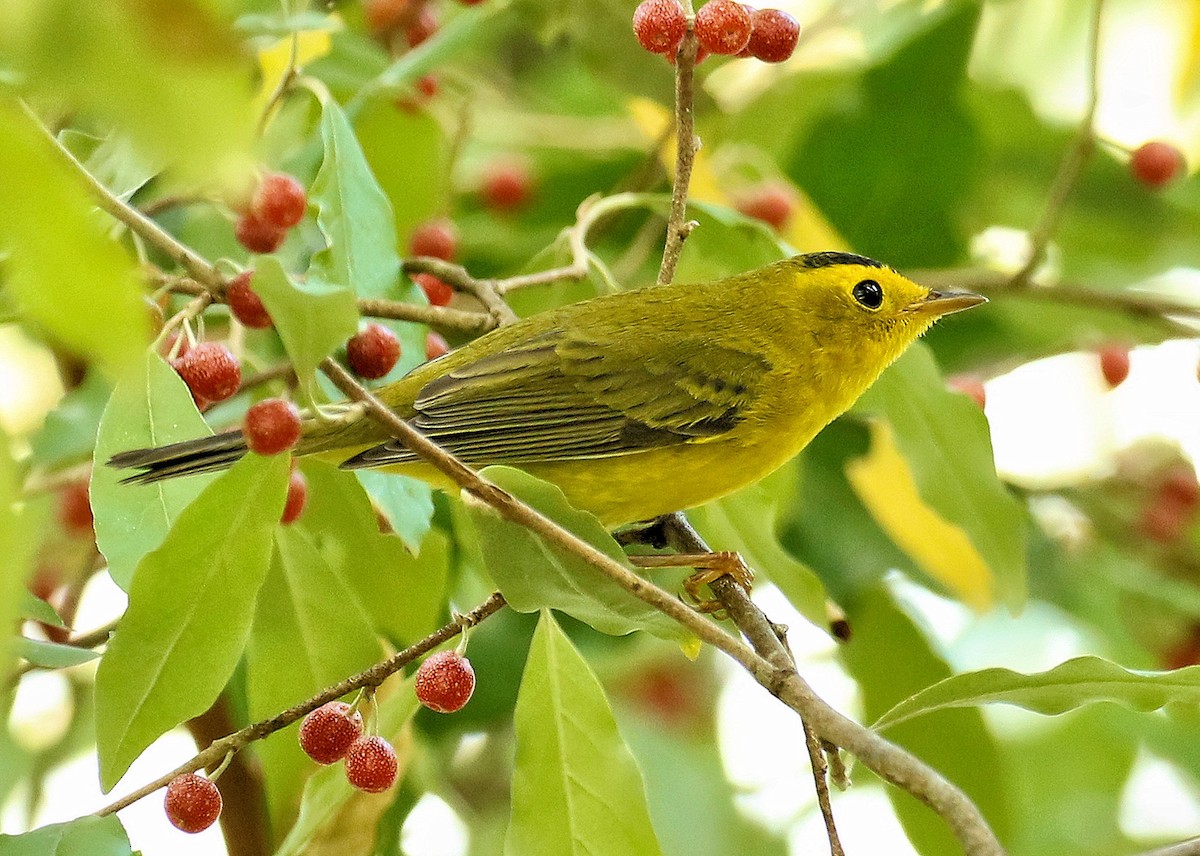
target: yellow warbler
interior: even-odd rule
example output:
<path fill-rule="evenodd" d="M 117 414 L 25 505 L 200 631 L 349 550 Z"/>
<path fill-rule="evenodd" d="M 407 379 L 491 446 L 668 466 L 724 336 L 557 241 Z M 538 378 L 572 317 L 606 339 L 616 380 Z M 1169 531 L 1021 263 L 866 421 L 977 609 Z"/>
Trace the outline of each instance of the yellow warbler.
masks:
<path fill-rule="evenodd" d="M 702 504 L 758 480 L 794 456 L 828 423 L 846 410 L 892 361 L 940 316 L 986 302 L 970 292 L 938 292 L 922 287 L 876 261 L 850 254 L 826 252 L 802 255 L 721 280 L 658 286 L 600 297 L 549 311 L 494 331 L 374 391 L 381 400 L 427 436 L 472 466 L 509 463 L 559 486 L 574 506 L 592 512 L 611 527 Z M 321 456 L 346 468 L 381 467 L 447 487 L 447 480 L 392 438 L 357 405 L 348 405 L 336 421 L 308 418 L 296 454 Z M 247 452 L 239 429 L 211 437 L 116 455 L 110 465 L 144 469 L 127 480 L 140 483 L 226 468 Z"/>

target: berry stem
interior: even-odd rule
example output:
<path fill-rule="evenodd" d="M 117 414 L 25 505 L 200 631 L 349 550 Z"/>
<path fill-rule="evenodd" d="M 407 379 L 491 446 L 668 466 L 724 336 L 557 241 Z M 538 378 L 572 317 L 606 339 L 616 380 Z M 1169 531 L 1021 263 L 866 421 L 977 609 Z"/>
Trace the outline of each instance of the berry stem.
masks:
<path fill-rule="evenodd" d="M 215 782 L 226 770 L 232 762 L 236 753 L 232 748 L 227 753 L 219 765 L 212 773 L 208 774 L 209 780 Z"/>
<path fill-rule="evenodd" d="M 691 4 L 689 0 L 685 5 L 688 16 L 688 26 L 676 58 L 675 98 L 676 150 L 675 173 L 665 246 L 657 280 L 658 284 L 669 284 L 673 279 L 684 242 L 696 224 L 686 220 L 687 198 L 697 145 L 694 123 L 694 70 L 698 47 Z"/>

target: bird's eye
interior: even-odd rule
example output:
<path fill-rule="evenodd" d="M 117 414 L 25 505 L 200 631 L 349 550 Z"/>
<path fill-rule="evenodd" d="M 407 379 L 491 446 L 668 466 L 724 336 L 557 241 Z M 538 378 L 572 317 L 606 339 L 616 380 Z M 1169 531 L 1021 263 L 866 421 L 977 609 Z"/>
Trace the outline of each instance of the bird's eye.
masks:
<path fill-rule="evenodd" d="M 871 309 L 876 309 L 881 306 L 883 299 L 883 292 L 879 283 L 873 280 L 867 279 L 856 284 L 852 291 L 853 298 L 862 305 Z"/>

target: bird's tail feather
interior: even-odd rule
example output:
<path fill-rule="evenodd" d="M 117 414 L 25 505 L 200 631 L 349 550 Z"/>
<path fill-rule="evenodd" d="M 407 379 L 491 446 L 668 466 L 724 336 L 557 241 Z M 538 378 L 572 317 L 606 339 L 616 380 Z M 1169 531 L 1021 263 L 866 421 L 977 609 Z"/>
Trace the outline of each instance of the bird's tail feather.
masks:
<path fill-rule="evenodd" d="M 247 453 L 247 447 L 240 430 L 233 430 L 214 435 L 153 448 L 133 450 L 119 453 L 110 458 L 107 465 L 118 468 L 138 468 L 143 471 L 123 479 L 121 483 L 136 484 L 148 484 L 179 476 L 199 474 L 227 469 Z"/>

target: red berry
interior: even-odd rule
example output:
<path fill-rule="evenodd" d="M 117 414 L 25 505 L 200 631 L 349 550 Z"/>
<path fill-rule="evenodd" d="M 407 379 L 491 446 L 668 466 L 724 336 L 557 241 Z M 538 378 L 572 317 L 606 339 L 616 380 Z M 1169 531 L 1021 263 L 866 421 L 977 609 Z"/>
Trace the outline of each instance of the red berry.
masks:
<path fill-rule="evenodd" d="M 303 719 L 299 731 L 299 742 L 303 750 L 312 760 L 324 765 L 331 764 L 343 758 L 354 741 L 360 738 L 363 732 L 363 721 L 360 713 L 352 710 L 351 705 L 338 701 L 330 702 L 311 712 Z"/>
<path fill-rule="evenodd" d="M 258 329 L 271 327 L 272 321 L 260 298 L 250 285 L 253 271 L 244 271 L 231 280 L 226 290 L 226 300 L 234 317 L 245 326 Z"/>
<path fill-rule="evenodd" d="M 388 328 L 376 323 L 371 323 L 347 342 L 347 359 L 351 370 L 360 377 L 368 379 L 378 379 L 388 374 L 398 361 L 401 351 L 400 342 L 394 333 Z"/>
<path fill-rule="evenodd" d="M 415 228 L 410 239 L 410 249 L 413 255 L 434 257 L 447 261 L 453 261 L 457 251 L 457 234 L 453 223 L 445 217 L 424 222 Z"/>
<path fill-rule="evenodd" d="M 415 18 L 408 26 L 406 30 L 406 40 L 409 48 L 415 48 L 433 35 L 438 30 L 438 21 L 432 10 L 427 6 L 422 6 Z"/>
<path fill-rule="evenodd" d="M 743 50 L 749 43 L 752 27 L 750 14 L 744 6 L 734 0 L 710 0 L 695 15 L 695 32 L 699 44 L 713 54 L 733 55 Z"/>
<path fill-rule="evenodd" d="M 297 225 L 303 219 L 307 206 L 307 197 L 305 189 L 293 176 L 282 173 L 267 173 L 262 178 L 252 197 L 251 204 L 251 212 L 263 222 L 280 229 L 288 229 Z"/>
<path fill-rule="evenodd" d="M 433 360 L 449 352 L 450 348 L 445 338 L 435 332 L 430 331 L 426 336 L 425 351 L 427 360 Z"/>
<path fill-rule="evenodd" d="M 370 793 L 380 793 L 391 787 L 396 780 L 398 765 L 396 754 L 390 743 L 381 737 L 359 737 L 350 746 L 345 757 L 345 770 L 347 779 L 354 788 Z"/>
<path fill-rule="evenodd" d="M 1192 511 L 1200 507 L 1200 489 L 1195 472 L 1190 466 L 1180 463 L 1169 470 L 1163 477 L 1158 489 L 1163 496 L 1186 510 Z"/>
<path fill-rule="evenodd" d="M 786 12 L 776 9 L 754 10 L 751 16 L 752 29 L 747 48 L 751 56 L 765 62 L 776 63 L 785 61 L 791 56 L 797 44 L 800 30 L 799 25 L 795 18 Z"/>
<path fill-rule="evenodd" d="M 219 817 L 222 807 L 222 799 L 216 784 L 211 780 L 194 773 L 178 775 L 168 784 L 164 801 L 164 809 L 169 820 L 176 828 L 188 833 L 198 833 L 210 827 Z"/>
<path fill-rule="evenodd" d="M 282 525 L 290 525 L 300 516 L 306 505 L 308 491 L 306 478 L 300 470 L 293 470 L 290 476 L 285 504 L 281 519 Z"/>
<path fill-rule="evenodd" d="M 764 222 L 781 232 L 794 211 L 795 203 L 793 194 L 785 187 L 776 183 L 763 183 L 749 190 L 737 201 L 737 210 L 747 216 Z"/>
<path fill-rule="evenodd" d="M 678 0 L 644 0 L 635 10 L 632 21 L 635 35 L 640 44 L 651 53 L 674 55 L 686 32 L 686 15 Z"/>
<path fill-rule="evenodd" d="M 418 700 L 426 707 L 439 713 L 451 713 L 460 710 L 470 699 L 475 688 L 475 675 L 470 662 L 455 651 L 444 651 L 433 654 L 422 663 L 415 676 L 415 690 Z"/>
<path fill-rule="evenodd" d="M 1190 511 L 1159 492 L 1151 496 L 1141 511 L 1138 523 L 1138 528 L 1142 535 L 1150 540 L 1165 544 L 1174 543 L 1180 539 L 1188 527 L 1191 515 Z"/>
<path fill-rule="evenodd" d="M 235 225 L 235 235 L 240 244 L 252 253 L 271 253 L 278 249 L 285 242 L 287 230 L 264 221 L 251 212 L 247 212 L 240 215 Z"/>
<path fill-rule="evenodd" d="M 1159 189 L 1182 175 L 1186 170 L 1186 162 L 1181 151 L 1169 143 L 1158 141 L 1152 141 L 1143 144 L 1132 153 L 1129 164 L 1131 172 L 1135 179 L 1153 189 Z"/>
<path fill-rule="evenodd" d="M 505 161 L 491 164 L 484 175 L 482 190 L 484 202 L 490 208 L 503 211 L 511 211 L 522 207 L 532 195 L 532 178 L 523 164 L 515 161 Z"/>
<path fill-rule="evenodd" d="M 427 273 L 418 273 L 413 276 L 413 280 L 418 284 L 425 294 L 429 303 L 435 306 L 446 306 L 451 302 L 453 295 L 452 287 L 436 277 Z"/>
<path fill-rule="evenodd" d="M 237 392 L 241 382 L 240 368 L 232 353 L 222 343 L 204 342 L 193 347 L 181 356 L 172 361 L 172 365 L 187 385 L 196 401 L 215 402 L 225 400 Z"/>
<path fill-rule="evenodd" d="M 986 389 L 983 383 L 978 378 L 968 375 L 955 375 L 948 379 L 947 384 L 952 391 L 971 397 L 982 410 L 986 406 Z"/>
<path fill-rule="evenodd" d="M 299 411 L 295 405 L 289 401 L 278 398 L 271 398 L 259 402 L 249 408 L 243 422 L 243 435 L 248 447 L 251 451 L 261 455 L 272 455 L 293 448 L 299 440 L 302 432 L 302 426 Z"/>
<path fill-rule="evenodd" d="M 418 92 L 427 99 L 431 99 L 438 93 L 439 87 L 438 77 L 433 74 L 426 74 L 419 78 L 416 85 Z"/>
<path fill-rule="evenodd" d="M 1117 387 L 1127 378 L 1130 370 L 1130 359 L 1129 352 L 1126 348 L 1115 345 L 1108 345 L 1098 349 L 1098 355 L 1101 371 L 1107 384 L 1110 389 Z"/>
<path fill-rule="evenodd" d="M 66 531 L 74 536 L 89 539 L 94 538 L 94 519 L 89 497 L 89 487 L 87 481 L 77 481 L 63 487 L 59 494 L 58 511 L 58 519 Z"/>
<path fill-rule="evenodd" d="M 367 0 L 364 6 L 364 16 L 371 31 L 378 35 L 385 35 L 400 25 L 411 14 L 409 0 Z"/>

